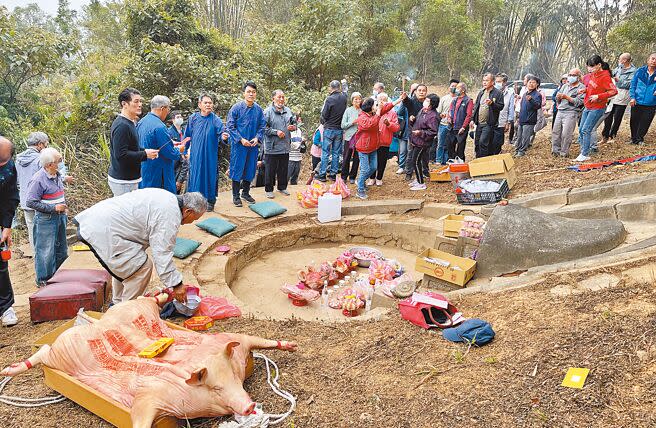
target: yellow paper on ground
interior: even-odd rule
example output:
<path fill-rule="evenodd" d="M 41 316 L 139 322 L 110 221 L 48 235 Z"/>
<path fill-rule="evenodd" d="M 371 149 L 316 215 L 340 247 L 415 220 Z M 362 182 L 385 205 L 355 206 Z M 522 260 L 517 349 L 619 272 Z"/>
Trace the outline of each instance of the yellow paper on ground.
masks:
<path fill-rule="evenodd" d="M 563 381 L 561 385 L 562 386 L 573 388 L 582 389 L 590 370 L 586 368 L 569 368 Z"/>
<path fill-rule="evenodd" d="M 71 246 L 71 249 L 74 251 L 89 251 L 90 249 L 87 245 L 83 244 L 77 244 L 79 245 L 75 245 Z"/>

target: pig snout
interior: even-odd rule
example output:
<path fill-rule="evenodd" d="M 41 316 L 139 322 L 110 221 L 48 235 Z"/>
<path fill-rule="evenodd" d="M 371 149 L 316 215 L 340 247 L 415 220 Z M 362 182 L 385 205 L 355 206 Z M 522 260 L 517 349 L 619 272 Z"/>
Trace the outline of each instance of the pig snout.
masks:
<path fill-rule="evenodd" d="M 243 416 L 247 416 L 253 413 L 255 409 L 256 403 L 252 401 L 248 394 L 243 394 L 241 397 L 231 400 L 229 406 L 233 413 L 238 414 Z"/>

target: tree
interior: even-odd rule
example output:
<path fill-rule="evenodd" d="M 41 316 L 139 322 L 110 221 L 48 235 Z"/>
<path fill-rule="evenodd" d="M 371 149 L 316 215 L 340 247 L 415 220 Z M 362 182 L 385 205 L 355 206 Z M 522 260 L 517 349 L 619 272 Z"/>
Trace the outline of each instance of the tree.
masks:
<path fill-rule="evenodd" d="M 656 3 L 652 0 L 635 0 L 628 12 L 628 16 L 610 31 L 609 36 L 609 44 L 613 47 L 616 54 L 623 52 L 630 52 L 633 57 L 637 59 L 636 63 L 641 63 L 648 55 L 656 50 L 656 21 L 653 16 L 656 16 Z"/>

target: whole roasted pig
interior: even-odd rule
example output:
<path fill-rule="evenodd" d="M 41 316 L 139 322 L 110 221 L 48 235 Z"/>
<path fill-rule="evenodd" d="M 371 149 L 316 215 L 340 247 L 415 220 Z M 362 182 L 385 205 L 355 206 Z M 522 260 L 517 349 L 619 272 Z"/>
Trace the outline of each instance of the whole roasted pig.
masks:
<path fill-rule="evenodd" d="M 232 414 L 247 415 L 253 412 L 255 404 L 243 388 L 243 381 L 248 374 L 251 349 L 276 349 L 296 351 L 296 343 L 271 340 L 238 334 L 206 334 L 190 331 L 172 329 L 159 318 L 158 298 L 150 297 L 121 303 L 110 308 L 101 320 L 91 320 L 91 324 L 73 327 L 61 334 L 51 346 L 44 346 L 27 360 L 4 369 L 0 375 L 15 376 L 40 363 L 62 371 L 130 408 L 133 426 L 137 428 L 149 428 L 157 417 L 169 415 L 181 418 L 213 417 Z M 175 342 L 160 356 L 150 359 L 138 357 L 138 352 L 161 337 L 171 337 Z"/>

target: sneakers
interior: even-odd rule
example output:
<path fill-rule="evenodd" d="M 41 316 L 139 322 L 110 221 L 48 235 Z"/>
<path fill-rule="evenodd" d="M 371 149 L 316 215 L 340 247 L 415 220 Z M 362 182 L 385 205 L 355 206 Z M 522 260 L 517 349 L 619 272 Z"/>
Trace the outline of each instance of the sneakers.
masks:
<path fill-rule="evenodd" d="M 523 152 L 516 152 L 514 156 L 514 157 L 518 158 L 516 157 L 521 157 L 525 156 L 525 153 Z"/>
<path fill-rule="evenodd" d="M 573 161 L 578 162 L 585 162 L 590 160 L 591 158 L 587 156 L 581 154 Z"/>
<path fill-rule="evenodd" d="M 399 175 L 404 173 L 404 169 L 403 168 L 399 168 L 396 172 L 396 174 L 400 174 Z"/>
<path fill-rule="evenodd" d="M 327 179 L 328 178 L 331 181 L 336 181 L 336 175 L 328 175 Z"/>
<path fill-rule="evenodd" d="M 328 181 L 327 180 L 325 176 L 318 176 L 315 178 L 319 181 L 324 183 Z"/>
<path fill-rule="evenodd" d="M 273 192 L 265 192 L 265 196 L 269 199 L 271 199 L 275 198 L 275 196 Z"/>
<path fill-rule="evenodd" d="M 254 204 L 256 202 L 254 198 L 249 194 L 243 194 L 242 192 L 241 197 L 241 199 L 243 199 L 250 204 Z"/>
<path fill-rule="evenodd" d="M 409 184 L 409 187 L 413 187 L 419 185 L 418 181 L 416 179 L 412 180 Z"/>
<path fill-rule="evenodd" d="M 236 197 L 238 198 L 233 198 L 233 204 L 238 207 L 242 207 L 243 205 L 240 198 Z"/>
<path fill-rule="evenodd" d="M 412 191 L 417 191 L 426 190 L 427 188 L 426 184 L 421 184 L 417 183 L 409 189 Z"/>
<path fill-rule="evenodd" d="M 366 192 L 361 191 L 357 191 L 356 196 L 357 197 L 363 200 L 368 199 Z"/>
<path fill-rule="evenodd" d="M 375 181 L 375 185 L 378 186 L 382 186 L 383 184 L 382 180 L 380 180 L 376 179 Z"/>
<path fill-rule="evenodd" d="M 18 319 L 14 310 L 13 307 L 11 307 L 5 311 L 1 318 L 2 325 L 5 327 L 10 327 L 15 325 L 18 323 Z"/>
<path fill-rule="evenodd" d="M 286 196 L 290 196 L 291 195 L 289 191 L 287 189 L 286 189 L 279 190 L 280 193 Z"/>
<path fill-rule="evenodd" d="M 208 206 L 207 211 L 210 212 L 214 211 L 215 205 L 216 204 L 212 204 L 208 203 Z"/>
<path fill-rule="evenodd" d="M 375 182 L 373 179 L 367 179 L 365 183 L 367 187 L 368 186 L 373 186 Z"/>
<path fill-rule="evenodd" d="M 349 179 L 349 183 L 351 184 L 355 184 L 355 179 Z"/>

